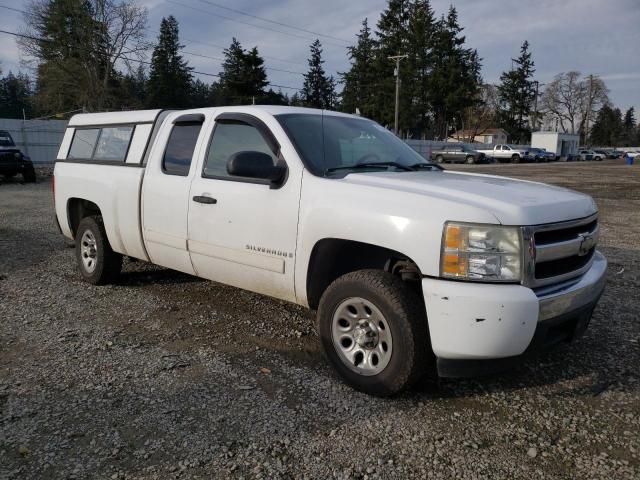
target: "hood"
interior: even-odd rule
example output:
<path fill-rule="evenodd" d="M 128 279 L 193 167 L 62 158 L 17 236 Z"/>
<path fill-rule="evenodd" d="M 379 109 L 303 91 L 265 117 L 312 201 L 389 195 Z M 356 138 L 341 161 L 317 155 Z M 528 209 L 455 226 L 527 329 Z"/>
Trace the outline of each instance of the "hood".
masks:
<path fill-rule="evenodd" d="M 412 172 L 356 173 L 348 175 L 341 181 L 359 185 L 381 188 L 438 198 L 449 202 L 468 205 L 488 211 L 504 225 L 534 225 L 558 222 L 590 216 L 597 212 L 597 207 L 590 196 L 564 188 L 539 183 L 496 176 L 448 171 L 427 171 L 423 172 Z M 456 220 L 453 212 L 450 220 Z"/>

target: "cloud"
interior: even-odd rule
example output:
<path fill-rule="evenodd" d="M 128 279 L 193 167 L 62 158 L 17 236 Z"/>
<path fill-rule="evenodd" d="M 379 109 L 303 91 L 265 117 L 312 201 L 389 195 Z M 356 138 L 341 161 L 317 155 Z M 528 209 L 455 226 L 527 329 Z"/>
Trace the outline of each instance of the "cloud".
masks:
<path fill-rule="evenodd" d="M 501 72 L 510 68 L 512 58 L 518 55 L 520 45 L 525 39 L 530 42 L 536 67 L 536 77 L 545 84 L 558 73 L 571 70 L 600 75 L 609 85 L 612 101 L 623 108 L 633 105 L 640 107 L 640 90 L 639 86 L 640 57 L 637 53 L 640 36 L 640 1 L 631 0 L 432 0 L 432 5 L 438 16 L 447 12 L 450 3 L 455 3 L 468 45 L 477 48 L 483 60 L 483 75 L 486 81 L 498 81 Z M 240 15 L 211 5 L 205 0 L 138 0 L 149 9 L 149 39 L 156 39 L 161 17 L 173 14 L 180 21 L 181 37 L 189 52 L 221 58 L 223 48 L 229 45 L 234 35 L 246 47 L 258 46 L 269 67 L 297 72 L 306 71 L 310 43 L 315 39 L 314 35 Z M 368 16 L 370 26 L 375 27 L 380 13 L 386 6 L 386 0 L 349 1 L 345 0 L 272 0 L 265 2 L 250 0 L 210 0 L 225 6 L 302 28 L 353 41 L 363 19 Z M 320 36 L 323 45 L 326 71 L 334 75 L 349 68 L 345 43 Z M 0 54 L 3 70 L 19 69 L 19 53 L 12 39 L 1 37 L 3 48 Z M 303 81 L 302 75 L 269 70 L 269 80 L 276 84 L 299 88 Z M 199 71 L 219 73 L 220 61 L 199 57 L 187 56 L 191 65 Z M 20 15 L 2 11 L 0 27 L 14 32 L 21 21 Z M 24 3 L 20 0 L 2 0 L 5 5 L 21 8 Z M 222 19 L 214 14 L 265 27 L 270 30 Z M 291 35 L 287 35 L 272 30 L 280 30 Z M 211 77 L 202 79 L 211 82 Z"/>

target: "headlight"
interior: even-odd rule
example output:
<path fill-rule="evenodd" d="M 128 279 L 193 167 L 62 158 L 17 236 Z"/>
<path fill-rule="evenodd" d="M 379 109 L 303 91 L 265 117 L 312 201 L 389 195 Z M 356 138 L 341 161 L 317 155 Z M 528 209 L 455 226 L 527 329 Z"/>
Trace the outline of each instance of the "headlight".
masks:
<path fill-rule="evenodd" d="M 18 159 L 22 158 L 21 157 L 21 154 L 17 152 L 15 154 L 14 152 L 14 157 Z"/>
<path fill-rule="evenodd" d="M 519 228 L 493 225 L 478 225 L 462 224 L 447 222 L 444 228 L 441 252 L 440 273 L 441 277 L 465 280 L 493 282 L 515 282 L 520 281 L 522 268 L 521 261 L 521 233 Z"/>

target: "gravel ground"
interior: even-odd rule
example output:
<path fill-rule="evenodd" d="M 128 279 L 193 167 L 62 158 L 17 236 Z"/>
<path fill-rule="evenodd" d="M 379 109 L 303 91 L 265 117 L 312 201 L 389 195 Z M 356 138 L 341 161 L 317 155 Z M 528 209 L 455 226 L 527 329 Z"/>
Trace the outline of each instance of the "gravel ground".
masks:
<path fill-rule="evenodd" d="M 0 479 L 343 478 L 398 478 L 623 479 L 640 478 L 640 275 L 640 168 L 606 163 L 460 167 L 570 186 L 593 195 L 601 208 L 602 249 L 610 261 L 608 286 L 585 337 L 532 360 L 513 373 L 483 379 L 427 383 L 395 399 L 379 399 L 360 394 L 343 385 L 323 360 L 311 313 L 297 306 L 137 262 L 126 262 L 120 284 L 97 288 L 81 282 L 75 268 L 73 250 L 66 248 L 52 221 L 51 189 L 47 179 L 36 185 L 0 183 Z"/>

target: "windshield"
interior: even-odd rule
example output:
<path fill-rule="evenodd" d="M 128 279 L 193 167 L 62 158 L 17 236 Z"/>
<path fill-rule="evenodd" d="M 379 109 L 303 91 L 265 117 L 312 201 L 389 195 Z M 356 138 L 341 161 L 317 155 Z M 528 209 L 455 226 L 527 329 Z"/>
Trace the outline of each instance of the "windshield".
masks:
<path fill-rule="evenodd" d="M 288 134 L 308 168 L 316 175 L 326 176 L 337 170 L 392 168 L 399 171 L 417 169 L 423 165 L 431 165 L 423 157 L 386 129 L 373 121 L 358 118 L 319 114 L 284 114 L 275 116 Z"/>
<path fill-rule="evenodd" d="M 0 131 L 0 146 L 3 147 L 11 147 L 15 146 L 15 145 L 12 138 L 8 132 L 4 131 Z"/>

